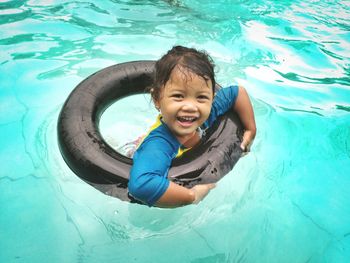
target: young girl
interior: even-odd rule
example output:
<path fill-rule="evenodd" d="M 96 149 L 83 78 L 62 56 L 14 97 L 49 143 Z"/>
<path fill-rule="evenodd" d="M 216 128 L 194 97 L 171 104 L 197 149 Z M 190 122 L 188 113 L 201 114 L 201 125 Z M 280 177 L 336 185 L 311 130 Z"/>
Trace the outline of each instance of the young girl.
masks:
<path fill-rule="evenodd" d="M 200 127 L 209 128 L 219 116 L 232 109 L 236 111 L 242 122 L 245 130 L 241 147 L 245 151 L 255 137 L 256 128 L 252 106 L 247 93 L 244 88 L 236 86 L 221 89 L 215 94 L 214 66 L 210 57 L 204 52 L 200 52 L 194 49 L 180 46 L 175 46 L 155 64 L 155 82 L 151 93 L 155 106 L 160 112 L 157 123 L 153 125 L 150 132 L 145 138 L 133 156 L 133 163 L 128 186 L 129 192 L 133 197 L 150 206 L 169 207 L 175 207 L 200 202 L 215 185 L 211 184 L 201 184 L 188 189 L 168 180 L 167 175 L 173 159 L 182 151 L 195 146 L 200 140 Z"/>

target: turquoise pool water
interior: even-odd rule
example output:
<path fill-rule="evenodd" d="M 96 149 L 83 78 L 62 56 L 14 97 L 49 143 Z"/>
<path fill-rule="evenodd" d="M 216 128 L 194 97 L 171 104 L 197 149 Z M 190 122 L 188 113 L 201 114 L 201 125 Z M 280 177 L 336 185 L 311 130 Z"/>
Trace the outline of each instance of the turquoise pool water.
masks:
<path fill-rule="evenodd" d="M 0 1 L 0 229 L 0 262 L 248 262 L 313 262 L 350 262 L 350 15 L 350 1 L 282 1 L 260 0 L 249 1 L 207 0 L 161 1 L 157 0 L 121 1 L 72 1 L 44 0 Z M 110 65 L 126 61 L 158 58 L 175 43 L 207 50 L 215 60 L 218 81 L 223 85 L 234 83 L 243 84 L 251 95 L 255 109 L 258 132 L 253 148 L 199 205 L 169 210 L 147 207 L 126 203 L 102 194 L 76 177 L 65 164 L 58 149 L 56 129 L 57 117 L 64 101 L 75 86 L 91 73 Z M 153 120 L 154 111 L 143 95 L 113 105 L 105 115 L 100 126 L 106 138 L 111 144 L 129 140 L 129 136 L 135 136 Z M 122 130 L 135 132 L 130 135 Z"/>

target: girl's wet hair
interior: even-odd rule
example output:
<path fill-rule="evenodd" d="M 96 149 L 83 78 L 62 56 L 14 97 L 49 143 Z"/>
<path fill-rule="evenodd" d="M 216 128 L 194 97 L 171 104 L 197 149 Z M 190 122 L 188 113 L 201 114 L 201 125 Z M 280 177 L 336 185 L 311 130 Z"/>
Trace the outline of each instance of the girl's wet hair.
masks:
<path fill-rule="evenodd" d="M 212 85 L 213 95 L 215 91 L 215 87 L 214 64 L 212 58 L 204 51 L 199 51 L 193 48 L 189 48 L 181 46 L 175 46 L 170 50 L 162 57 L 156 62 L 155 69 L 154 83 L 151 93 L 154 100 L 158 100 L 161 90 L 168 81 L 173 70 L 177 67 L 186 70 L 199 76 L 203 78 L 206 82 L 211 81 Z"/>

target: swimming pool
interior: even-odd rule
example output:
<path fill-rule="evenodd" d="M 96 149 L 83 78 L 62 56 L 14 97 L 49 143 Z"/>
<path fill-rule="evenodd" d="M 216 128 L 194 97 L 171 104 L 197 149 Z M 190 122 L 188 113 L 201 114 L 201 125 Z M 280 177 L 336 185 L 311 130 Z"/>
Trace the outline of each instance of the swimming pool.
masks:
<path fill-rule="evenodd" d="M 0 161 L 0 262 L 300 262 L 348 262 L 350 255 L 350 93 L 350 5 L 348 1 L 220 1 L 115 1 L 5 1 L 0 1 Z M 224 178 L 203 202 L 198 205 L 169 210 L 134 205 L 106 196 L 84 183 L 71 172 L 62 159 L 57 144 L 56 126 L 58 114 L 67 96 L 78 83 L 93 72 L 110 65 L 133 60 L 156 59 L 175 43 L 207 50 L 215 60 L 218 83 L 225 85 L 238 82 L 244 85 L 252 97 L 257 121 L 258 133 L 251 153 L 240 160 L 231 173 Z M 112 144 L 115 136 L 122 140 L 129 140 L 123 130 L 132 130 L 136 135 L 153 120 L 154 111 L 143 95 L 112 105 L 102 123 L 106 138 Z M 123 119 L 119 117 L 120 109 L 127 109 Z"/>

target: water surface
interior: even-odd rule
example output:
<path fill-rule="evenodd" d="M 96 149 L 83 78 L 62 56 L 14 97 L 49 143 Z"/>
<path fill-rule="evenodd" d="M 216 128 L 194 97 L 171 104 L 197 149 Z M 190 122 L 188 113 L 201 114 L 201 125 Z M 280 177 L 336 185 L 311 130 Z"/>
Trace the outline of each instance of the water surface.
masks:
<path fill-rule="evenodd" d="M 265 0 L 243 1 L 146 1 L 40 1 L 0 1 L 0 164 L 0 262 L 287 262 L 347 262 L 350 257 L 350 130 L 350 31 L 350 1 L 271 1 Z M 176 43 L 207 50 L 216 63 L 217 81 L 223 85 L 238 83 L 246 87 L 254 104 L 258 133 L 251 153 L 241 160 L 200 205 L 168 210 L 130 204 L 102 194 L 79 179 L 65 164 L 58 149 L 56 127 L 58 114 L 66 98 L 78 83 L 97 70 L 121 62 L 148 59 L 157 59 Z M 104 118 L 103 132 L 111 144 L 129 140 L 129 134 L 120 131 L 132 129 L 134 137 L 152 122 L 155 113 L 147 97 L 132 98 L 133 105 L 129 102 L 113 105 Z M 133 116 L 130 120 L 116 114 L 125 108 L 124 117 Z"/>

